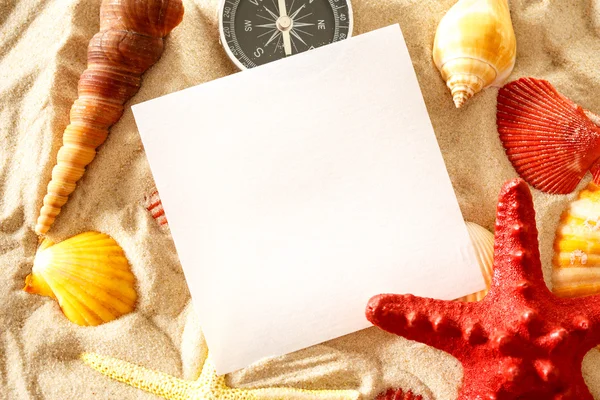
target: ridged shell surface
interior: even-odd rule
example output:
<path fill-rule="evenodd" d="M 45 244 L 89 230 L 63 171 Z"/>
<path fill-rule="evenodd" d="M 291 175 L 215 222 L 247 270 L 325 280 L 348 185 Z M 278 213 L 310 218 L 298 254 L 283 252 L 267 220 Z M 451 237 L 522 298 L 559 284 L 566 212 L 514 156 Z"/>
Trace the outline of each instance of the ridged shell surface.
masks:
<path fill-rule="evenodd" d="M 538 189 L 551 194 L 565 194 L 573 191 L 590 168 L 596 181 L 600 182 L 597 164 L 600 157 L 600 128 L 596 125 L 599 117 L 581 107 L 563 95 L 549 81 L 527 77 L 509 83 L 499 91 L 497 105 L 497 123 L 500 139 L 513 166 L 523 179 Z"/>
<path fill-rule="evenodd" d="M 137 298 L 135 279 L 122 248 L 108 235 L 96 232 L 86 232 L 56 244 L 47 239 L 43 241 L 35 257 L 32 272 L 26 278 L 24 291 L 54 298 L 67 318 L 78 325 L 93 326 L 111 321 L 134 310 Z"/>
<path fill-rule="evenodd" d="M 459 0 L 446 14 L 442 19 L 437 29 L 433 49 L 433 58 L 435 63 L 452 94 L 453 100 L 457 108 L 461 107 L 468 99 L 488 86 L 500 86 L 508 77 L 513 70 L 516 58 L 516 41 L 507 0 Z"/>
<path fill-rule="evenodd" d="M 146 209 L 147 209 L 158 224 L 162 227 L 167 226 L 168 223 L 160 197 L 158 191 L 154 190 L 150 196 L 146 197 L 145 204 Z"/>
<path fill-rule="evenodd" d="M 553 292 L 557 295 L 563 297 L 577 297 L 600 293 L 600 186 L 591 182 L 568 207 L 563 214 L 555 237 L 552 280 Z"/>
<path fill-rule="evenodd" d="M 82 177 L 88 164 L 95 158 L 97 148 L 105 141 L 110 127 L 119 120 L 124 110 L 124 105 L 139 89 L 141 82 L 141 75 L 159 59 L 163 50 L 163 38 L 183 19 L 183 6 L 181 0 L 103 0 L 100 12 L 100 31 L 91 39 L 88 47 L 87 68 L 81 75 L 78 86 L 78 97 L 71 108 L 70 121 L 63 134 L 63 144 L 58 153 L 56 164 L 52 171 L 52 175 L 35 228 L 36 233 L 44 234 L 48 231 L 76 186 L 77 181 Z"/>
<path fill-rule="evenodd" d="M 494 245 L 494 235 L 488 230 L 477 224 L 470 222 L 466 222 L 466 226 L 475 251 L 476 256 L 487 288 L 479 292 L 468 295 L 457 300 L 470 302 L 479 301 L 483 299 L 487 293 L 490 286 L 493 275 Z"/>

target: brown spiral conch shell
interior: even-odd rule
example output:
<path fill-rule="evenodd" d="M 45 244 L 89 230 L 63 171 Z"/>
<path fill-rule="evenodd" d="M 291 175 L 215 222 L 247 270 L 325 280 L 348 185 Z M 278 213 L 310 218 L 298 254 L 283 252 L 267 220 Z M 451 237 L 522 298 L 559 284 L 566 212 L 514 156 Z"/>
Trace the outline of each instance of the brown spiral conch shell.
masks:
<path fill-rule="evenodd" d="M 36 234 L 45 234 L 49 229 L 76 186 L 77 181 L 83 176 L 86 167 L 96 155 L 96 148 L 106 140 L 109 128 L 119 120 L 124 110 L 124 104 L 138 91 L 143 73 L 159 60 L 163 50 L 163 38 L 182 21 L 184 9 L 181 0 L 103 0 L 100 11 L 100 30 L 91 40 L 88 47 L 87 68 L 81 75 L 78 86 L 78 97 L 70 110 L 70 123 L 66 128 L 63 135 L 63 144 L 57 155 L 57 162 L 52 171 L 52 175 L 35 228 Z"/>

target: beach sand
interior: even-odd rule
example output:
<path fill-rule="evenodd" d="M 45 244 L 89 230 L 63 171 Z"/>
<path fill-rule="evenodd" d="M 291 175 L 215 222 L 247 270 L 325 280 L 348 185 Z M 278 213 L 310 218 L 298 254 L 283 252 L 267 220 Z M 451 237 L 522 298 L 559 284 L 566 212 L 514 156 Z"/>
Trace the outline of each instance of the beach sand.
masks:
<path fill-rule="evenodd" d="M 30 271 L 38 240 L 33 229 L 77 89 L 78 77 L 85 68 L 88 41 L 97 31 L 100 0 L 4 0 L 0 5 L 0 331 L 0 399 L 153 399 L 157 397 L 109 379 L 83 364 L 78 355 L 86 350 L 112 356 L 185 379 L 196 379 L 206 350 L 169 231 L 159 226 L 145 208 L 145 197 L 152 193 L 154 184 L 131 111 L 131 105 L 236 72 L 218 41 L 216 0 L 185 0 L 185 18 L 167 39 L 163 58 L 144 75 L 141 90 L 129 103 L 122 118 L 113 128 L 48 235 L 55 242 L 88 230 L 97 230 L 113 236 L 123 247 L 138 281 L 139 300 L 136 312 L 100 327 L 79 327 L 67 321 L 54 300 L 21 292 L 25 277 Z M 457 110 L 430 57 L 436 25 L 455 0 L 353 0 L 356 35 L 395 23 L 401 25 L 454 188 L 465 219 L 493 229 L 497 194 L 503 182 L 516 176 L 500 145 L 495 124 L 496 88 L 487 89 L 468 102 L 463 109 Z M 263 361 L 227 377 L 229 385 L 240 387 L 288 386 L 313 389 L 358 389 L 364 399 L 371 399 L 387 387 L 401 387 L 433 399 L 455 399 L 462 379 L 461 366 L 453 357 L 431 348 L 372 328 L 291 354 Z M 529 75 L 550 80 L 559 90 L 587 109 L 600 112 L 600 0 L 512 0 L 510 6 L 518 42 L 517 63 L 510 80 Z M 553 196 L 534 191 L 544 273 L 549 286 L 553 239 L 560 213 L 575 195 Z M 593 349 L 587 356 L 582 369 L 591 391 L 600 400 L 600 353 Z"/>

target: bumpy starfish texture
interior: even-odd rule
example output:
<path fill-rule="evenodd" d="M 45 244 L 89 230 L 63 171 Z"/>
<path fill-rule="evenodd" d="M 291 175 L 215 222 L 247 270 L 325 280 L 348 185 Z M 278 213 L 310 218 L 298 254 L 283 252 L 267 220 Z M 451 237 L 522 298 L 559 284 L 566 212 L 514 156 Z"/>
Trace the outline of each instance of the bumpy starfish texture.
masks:
<path fill-rule="evenodd" d="M 463 383 L 459 395 L 460 400 L 486 399 L 503 400 L 508 399 L 551 400 L 593 400 L 582 376 L 581 365 L 584 355 L 600 342 L 600 296 L 571 299 L 555 297 L 545 285 L 542 274 L 532 197 L 525 182 L 519 179 L 506 183 L 500 193 L 497 214 L 494 254 L 494 277 L 488 294 L 481 302 L 467 303 L 429 299 L 406 295 L 383 294 L 374 297 L 369 301 L 366 312 L 367 318 L 375 325 L 389 332 L 430 345 L 453 355 L 462 363 L 464 371 Z"/>
<path fill-rule="evenodd" d="M 423 397 L 420 395 L 415 395 L 410 391 L 406 391 L 399 389 L 389 388 L 389 389 L 379 394 L 374 400 L 423 400 Z"/>
<path fill-rule="evenodd" d="M 266 399 L 275 400 L 279 399 L 320 400 L 352 400 L 358 398 L 358 392 L 353 390 L 306 390 L 290 388 L 271 388 L 251 389 L 231 388 L 227 386 L 224 376 L 217 376 L 216 371 L 209 359 L 205 361 L 201 374 L 197 381 L 187 381 L 114 358 L 93 353 L 83 353 L 80 358 L 92 368 L 111 378 L 148 392 L 173 400 L 259 400 Z"/>

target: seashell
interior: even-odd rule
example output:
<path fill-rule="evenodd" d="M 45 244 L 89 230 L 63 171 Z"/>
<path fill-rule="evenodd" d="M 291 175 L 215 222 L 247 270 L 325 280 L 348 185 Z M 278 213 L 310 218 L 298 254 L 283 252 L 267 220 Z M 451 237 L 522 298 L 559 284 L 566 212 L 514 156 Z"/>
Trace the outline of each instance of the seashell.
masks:
<path fill-rule="evenodd" d="M 81 75 L 78 86 L 78 98 L 71 107 L 70 122 L 63 133 L 63 144 L 57 155 L 57 162 L 52 171 L 52 175 L 35 228 L 36 233 L 43 234 L 47 232 L 76 186 L 77 181 L 83 176 L 86 166 L 95 158 L 96 148 L 106 140 L 109 128 L 119 120 L 124 110 L 124 104 L 138 91 L 141 81 L 141 75 L 159 59 L 163 50 L 163 37 L 178 25 L 183 16 L 183 6 L 181 0 L 150 0 L 142 2 L 134 0 L 103 0 L 100 11 L 100 31 L 91 40 L 88 47 L 88 67 Z"/>
<path fill-rule="evenodd" d="M 581 191 L 578 196 L 569 206 L 563 214 L 555 237 L 552 278 L 553 286 L 553 292 L 559 297 L 577 297 L 600 293 L 600 186 L 591 181 L 588 186 Z"/>
<path fill-rule="evenodd" d="M 494 247 L 494 236 L 491 232 L 477 224 L 470 222 L 466 222 L 467 229 L 475 250 L 476 256 L 482 272 L 486 285 L 486 289 L 463 297 L 456 300 L 470 302 L 481 301 L 486 295 L 491 284 L 493 273 Z"/>
<path fill-rule="evenodd" d="M 168 224 L 166 217 L 158 191 L 154 190 L 150 196 L 146 198 L 146 209 L 150 212 L 152 216 L 160 226 L 167 226 Z"/>
<path fill-rule="evenodd" d="M 420 395 L 415 395 L 410 391 L 403 391 L 402 389 L 390 388 L 388 390 L 381 393 L 374 400 L 423 400 L 423 397 Z"/>
<path fill-rule="evenodd" d="M 548 81 L 531 78 L 522 78 L 506 85 L 499 91 L 497 109 L 497 123 L 500 139 L 512 164 L 521 177 L 533 186 L 542 191 L 554 194 L 564 194 L 572 192 L 589 169 L 593 173 L 595 182 L 600 183 L 600 117 L 582 108 L 561 94 Z"/>
<path fill-rule="evenodd" d="M 32 272 L 26 277 L 24 291 L 54 298 L 67 318 L 78 325 L 93 326 L 111 321 L 134 310 L 137 297 L 135 286 L 135 278 L 130 269 L 129 264 L 121 247 L 108 235 L 96 232 L 87 232 L 75 236 L 56 244 L 45 238 L 39 248 L 35 257 Z"/>
<path fill-rule="evenodd" d="M 442 19 L 437 29 L 433 49 L 433 58 L 435 63 L 452 94 L 455 105 L 458 109 L 473 95 L 490 86 L 500 86 L 512 72 L 516 57 L 516 41 L 507 0 L 459 0 L 446 14 Z"/>

